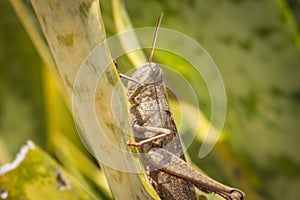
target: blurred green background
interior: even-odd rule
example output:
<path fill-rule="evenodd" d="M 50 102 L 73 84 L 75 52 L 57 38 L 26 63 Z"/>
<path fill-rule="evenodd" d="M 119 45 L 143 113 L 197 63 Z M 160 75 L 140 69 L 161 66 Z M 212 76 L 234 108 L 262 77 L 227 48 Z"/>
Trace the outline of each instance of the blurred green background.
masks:
<path fill-rule="evenodd" d="M 126 0 L 125 7 L 135 28 L 154 25 L 159 14 L 164 11 L 163 27 L 179 31 L 198 41 L 208 52 L 218 66 L 224 80 L 227 96 L 227 115 L 222 139 L 208 156 L 201 160 L 197 157 L 201 141 L 195 141 L 188 151 L 192 161 L 208 174 L 216 179 L 244 190 L 249 199 L 299 199 L 300 173 L 300 126 L 299 122 L 300 106 L 300 44 L 299 35 L 300 13 L 300 2 L 295 0 L 286 1 L 282 0 L 265 1 L 261 0 L 223 0 L 201 1 L 191 0 L 183 2 L 178 0 L 152 1 Z M 53 81 L 9 2 L 2 0 L 0 4 L 0 146 L 0 165 L 12 160 L 22 144 L 29 138 L 61 162 L 57 141 L 66 136 L 72 147 L 73 145 L 87 157 L 91 165 L 97 165 L 81 145 L 74 127 L 71 115 L 57 89 L 49 88 L 49 82 Z M 112 16 L 112 6 L 110 1 L 99 1 L 108 37 L 117 31 Z M 205 115 L 209 118 L 209 98 L 204 95 L 203 99 L 199 99 L 200 106 Z M 171 59 L 163 62 L 174 64 L 196 86 L 197 81 L 190 71 L 181 69 Z M 109 198 L 97 190 L 87 177 L 89 187 L 93 188 L 103 198 Z M 70 169 L 66 163 L 61 163 L 72 173 L 77 173 L 75 169 Z M 51 130 L 59 130 L 64 136 L 55 134 Z M 157 61 L 168 58 L 157 55 Z M 67 149 L 69 143 L 62 143 Z"/>

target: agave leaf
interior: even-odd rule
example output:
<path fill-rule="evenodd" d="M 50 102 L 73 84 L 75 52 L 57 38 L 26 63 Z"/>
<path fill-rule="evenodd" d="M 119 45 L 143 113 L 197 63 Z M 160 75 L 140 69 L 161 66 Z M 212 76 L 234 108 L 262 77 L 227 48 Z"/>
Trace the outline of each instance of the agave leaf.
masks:
<path fill-rule="evenodd" d="M 0 195 L 1 199 L 24 199 L 35 200 L 43 198 L 47 195 L 47 198 L 52 199 L 100 199 L 93 196 L 86 191 L 79 182 L 66 172 L 46 153 L 36 146 L 29 140 L 21 149 L 15 160 L 11 163 L 8 163 L 0 167 L 0 183 L 1 187 Z"/>
<path fill-rule="evenodd" d="M 75 102 L 85 103 L 89 106 L 91 100 L 97 102 L 90 105 L 97 105 L 95 110 L 85 109 L 89 112 L 80 113 L 82 110 L 74 104 L 72 108 L 74 112 L 78 130 L 82 133 L 82 137 L 89 146 L 89 150 L 96 155 L 107 178 L 112 193 L 115 199 L 153 199 L 144 188 L 137 174 L 131 173 L 127 173 L 125 169 L 119 170 L 106 165 L 102 165 L 103 160 L 98 159 L 103 155 L 106 159 L 106 163 L 115 160 L 120 163 L 130 163 L 130 156 L 127 150 L 123 131 L 117 125 L 118 121 L 122 120 L 126 127 L 127 112 L 119 111 L 118 118 L 114 119 L 111 107 L 111 96 L 116 87 L 118 80 L 118 76 L 111 61 L 108 48 L 104 44 L 104 49 L 95 60 L 90 60 L 85 63 L 88 68 L 94 70 L 98 73 L 103 73 L 103 78 L 98 86 L 97 78 L 90 80 L 87 76 L 79 83 L 87 83 L 87 87 L 82 88 L 75 86 L 77 74 L 83 61 L 94 47 L 105 40 L 105 36 L 104 25 L 102 21 L 99 6 L 99 2 L 95 0 L 71 1 L 38 1 L 32 0 L 31 2 L 53 56 L 59 76 L 66 90 L 66 101 L 71 102 L 73 97 Z M 99 131 L 101 136 L 90 134 L 90 121 L 99 122 L 102 127 L 102 131 Z M 120 96 L 122 106 L 125 101 L 122 96 L 120 89 L 117 89 Z M 98 137 L 107 138 L 112 145 Z M 97 87 L 94 91 L 89 84 L 93 84 Z M 108 65 L 101 65 L 101 62 L 106 62 Z M 39 47 L 39 51 L 44 51 L 45 49 Z M 92 139 L 95 143 L 89 144 Z M 42 44 L 41 41 L 36 43 Z M 37 28 L 33 26 L 29 28 Z M 33 41 L 36 38 L 32 37 Z M 129 126 L 127 125 L 127 131 Z"/>
<path fill-rule="evenodd" d="M 66 95 L 65 89 L 62 83 L 57 67 L 53 58 L 49 47 L 42 32 L 40 25 L 36 16 L 30 3 L 23 0 L 10 0 L 10 2 L 12 6 L 19 18 L 27 33 L 30 37 L 34 45 L 43 61 L 46 65 L 55 80 L 56 84 L 59 88 L 60 90 L 62 95 Z M 68 98 L 65 97 L 65 99 L 68 103 L 69 106 L 71 104 L 68 102 Z"/>

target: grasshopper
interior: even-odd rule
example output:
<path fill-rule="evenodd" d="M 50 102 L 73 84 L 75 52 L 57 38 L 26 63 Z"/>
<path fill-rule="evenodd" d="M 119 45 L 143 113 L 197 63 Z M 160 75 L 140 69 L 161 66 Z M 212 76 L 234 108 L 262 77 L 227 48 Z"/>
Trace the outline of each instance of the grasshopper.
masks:
<path fill-rule="evenodd" d="M 127 142 L 128 146 L 137 147 L 139 152 L 146 156 L 141 156 L 141 161 L 147 173 L 149 180 L 156 190 L 161 199 L 176 200 L 190 199 L 194 200 L 198 199 L 196 195 L 194 186 L 207 193 L 215 193 L 227 200 L 240 200 L 244 199 L 244 193 L 237 189 L 224 185 L 197 171 L 188 165 L 185 160 L 182 147 L 175 123 L 170 110 L 166 88 L 164 84 L 162 71 L 158 65 L 152 62 L 152 59 L 159 28 L 162 20 L 162 14 L 158 19 L 154 34 L 153 40 L 148 63 L 141 67 L 130 77 L 119 73 L 120 78 L 128 79 L 127 94 L 130 105 L 130 114 L 135 140 L 134 142 Z"/>

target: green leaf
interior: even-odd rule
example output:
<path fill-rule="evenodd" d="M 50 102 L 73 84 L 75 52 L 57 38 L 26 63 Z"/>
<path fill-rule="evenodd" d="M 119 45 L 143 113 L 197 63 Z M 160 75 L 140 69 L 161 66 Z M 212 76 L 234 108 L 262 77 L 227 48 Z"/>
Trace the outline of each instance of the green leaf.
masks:
<path fill-rule="evenodd" d="M 35 200 L 43 198 L 56 199 L 98 199 L 87 192 L 78 181 L 69 174 L 55 161 L 46 153 L 36 146 L 29 140 L 21 149 L 15 160 L 11 163 L 6 164 L 0 167 L 0 197 L 3 199 L 22 199 Z"/>
<path fill-rule="evenodd" d="M 130 173 L 125 169 L 122 171 L 114 166 L 101 164 L 105 162 L 101 156 L 109 159 L 105 161 L 124 163 L 130 161 L 129 153 L 122 152 L 122 150 L 127 150 L 125 135 L 116 124 L 126 123 L 127 116 L 127 112 L 120 112 L 121 116 L 114 120 L 110 103 L 112 94 L 116 87 L 118 76 L 112 62 L 107 46 L 104 46 L 104 50 L 96 57 L 92 57 L 92 60 L 88 60 L 83 65 L 97 73 L 104 73 L 99 85 L 97 81 L 99 77 L 94 77 L 93 81 L 89 76 L 83 78 L 83 85 L 76 85 L 80 73 L 81 65 L 92 49 L 106 39 L 105 36 L 104 25 L 102 21 L 99 6 L 99 2 L 95 0 L 71 1 L 56 2 L 48 1 L 38 1 L 32 0 L 31 2 L 36 15 L 55 61 L 56 66 L 52 65 L 54 63 L 47 62 L 48 55 L 47 48 L 38 48 L 42 55 L 46 55 L 44 59 L 51 69 L 55 68 L 58 73 L 58 83 L 63 83 L 66 92 L 64 96 L 67 103 L 73 110 L 77 127 L 84 141 L 88 144 L 90 152 L 94 154 L 100 163 L 101 167 L 107 178 L 110 188 L 115 199 L 132 199 L 133 197 L 139 199 L 152 199 L 142 184 L 138 174 L 134 173 Z M 78 101 L 87 107 L 95 104 L 90 104 L 91 97 L 95 97 L 97 106 L 94 110 L 84 109 L 82 114 L 80 111 L 82 104 L 69 104 L 73 100 Z M 99 121 L 102 127 L 102 131 L 91 133 L 90 121 Z M 22 16 L 33 16 L 30 9 L 25 12 L 23 7 L 16 3 L 22 9 L 15 9 Z M 28 24 L 24 23 L 30 29 L 37 29 L 33 22 Z M 39 31 L 28 31 L 34 42 L 35 40 L 34 34 Z M 42 39 L 35 43 L 37 47 L 43 46 Z M 121 97 L 122 105 L 126 101 L 119 90 Z M 110 146 L 106 140 L 102 140 L 101 137 L 109 138 Z M 96 84 L 97 90 L 93 89 L 90 84 Z M 101 132 L 102 136 L 92 134 Z M 109 64 L 103 66 L 103 61 Z M 97 114 L 95 119 L 94 111 Z"/>

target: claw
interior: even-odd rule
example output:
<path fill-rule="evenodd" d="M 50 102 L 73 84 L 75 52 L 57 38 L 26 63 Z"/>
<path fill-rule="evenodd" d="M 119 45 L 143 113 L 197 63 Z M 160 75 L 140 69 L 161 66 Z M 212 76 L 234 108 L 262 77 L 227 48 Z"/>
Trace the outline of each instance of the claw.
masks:
<path fill-rule="evenodd" d="M 154 187 L 156 191 L 159 191 L 158 187 L 158 183 L 151 177 L 149 165 L 148 167 L 147 165 L 146 169 L 146 173 L 149 181 Z"/>
<path fill-rule="evenodd" d="M 232 200 L 243 200 L 245 196 L 245 194 L 241 191 L 237 189 L 233 189 L 230 193 L 230 196 Z"/>

